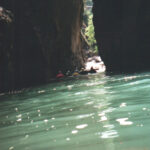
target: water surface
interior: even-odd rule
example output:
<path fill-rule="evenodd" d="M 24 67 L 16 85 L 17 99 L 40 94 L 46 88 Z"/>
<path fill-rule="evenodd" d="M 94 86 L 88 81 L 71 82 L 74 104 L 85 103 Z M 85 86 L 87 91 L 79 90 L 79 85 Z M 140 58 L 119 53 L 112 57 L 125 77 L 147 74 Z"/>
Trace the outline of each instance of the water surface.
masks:
<path fill-rule="evenodd" d="M 150 73 L 142 73 L 140 74 L 106 76 L 102 74 L 83 76 L 67 80 L 49 84 L 44 86 L 28 89 L 11 94 L 1 94 L 0 99 L 0 150 L 150 150 Z"/>

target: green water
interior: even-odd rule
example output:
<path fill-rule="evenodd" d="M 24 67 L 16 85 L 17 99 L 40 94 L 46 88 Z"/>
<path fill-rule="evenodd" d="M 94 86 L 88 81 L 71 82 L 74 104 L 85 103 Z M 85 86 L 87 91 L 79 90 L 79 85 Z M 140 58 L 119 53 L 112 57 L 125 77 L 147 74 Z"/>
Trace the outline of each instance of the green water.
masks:
<path fill-rule="evenodd" d="M 0 150 L 150 150 L 150 73 L 142 73 L 140 74 L 106 76 L 102 74 L 83 76 L 73 79 L 67 79 L 66 81 L 62 81 L 35 88 L 28 89 L 12 94 L 1 94 L 0 99 Z"/>

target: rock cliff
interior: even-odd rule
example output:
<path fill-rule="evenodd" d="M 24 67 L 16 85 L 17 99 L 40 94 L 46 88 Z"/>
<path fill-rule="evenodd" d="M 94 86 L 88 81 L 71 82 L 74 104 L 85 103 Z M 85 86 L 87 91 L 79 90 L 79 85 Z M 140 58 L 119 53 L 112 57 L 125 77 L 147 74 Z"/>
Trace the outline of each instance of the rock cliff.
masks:
<path fill-rule="evenodd" d="M 32 86 L 32 85 L 47 82 L 50 78 L 55 76 L 58 70 L 66 71 L 66 70 L 74 68 L 76 66 L 81 67 L 84 62 L 84 55 L 82 49 L 82 42 L 80 30 L 82 21 L 83 7 L 83 0 L 4 0 L 0 0 L 0 77 L 0 91 L 12 90 L 18 88 Z M 95 32 L 100 54 L 107 68 L 107 71 L 137 71 L 150 69 L 150 22 L 150 0 L 93 0 L 94 4 L 93 10 L 94 16 L 93 20 L 95 28 Z"/>
<path fill-rule="evenodd" d="M 83 2 L 80 0 L 41 0 L 0 0 L 0 63 L 0 91 L 4 90 L 4 91 L 22 87 L 33 86 L 31 85 L 47 82 L 50 78 L 55 76 L 59 69 L 65 72 L 65 71 L 72 68 L 76 66 L 82 66 L 84 61 L 83 53 L 81 48 L 80 31 L 82 19 L 83 7 Z"/>
<path fill-rule="evenodd" d="M 150 58 L 149 60 L 150 52 L 150 1 L 146 0 L 142 1 L 143 0 L 94 0 L 94 6 L 93 10 L 94 14 L 94 21 L 97 43 L 98 41 L 99 51 L 101 56 L 107 68 L 107 71 L 120 71 L 124 72 L 129 71 L 137 71 L 150 69 Z"/>

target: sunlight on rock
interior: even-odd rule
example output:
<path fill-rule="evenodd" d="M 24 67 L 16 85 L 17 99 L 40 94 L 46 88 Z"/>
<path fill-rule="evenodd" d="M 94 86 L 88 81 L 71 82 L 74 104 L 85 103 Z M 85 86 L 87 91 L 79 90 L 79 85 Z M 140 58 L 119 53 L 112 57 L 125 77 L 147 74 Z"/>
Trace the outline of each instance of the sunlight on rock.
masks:
<path fill-rule="evenodd" d="M 103 61 L 101 60 L 100 56 L 95 56 L 88 58 L 88 60 L 85 65 L 85 68 L 88 72 L 91 68 L 92 66 L 95 70 L 96 69 L 97 72 L 105 72 L 106 70 L 106 68 Z"/>

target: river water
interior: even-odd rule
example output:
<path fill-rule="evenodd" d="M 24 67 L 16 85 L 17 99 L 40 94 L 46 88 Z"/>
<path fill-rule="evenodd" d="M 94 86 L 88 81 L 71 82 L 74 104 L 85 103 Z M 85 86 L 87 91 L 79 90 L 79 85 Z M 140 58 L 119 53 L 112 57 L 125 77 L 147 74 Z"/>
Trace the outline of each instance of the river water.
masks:
<path fill-rule="evenodd" d="M 89 75 L 72 78 L 38 87 L 30 88 L 11 94 L 1 94 L 0 99 L 0 150 L 150 150 L 150 72 L 145 73 L 107 76 L 103 74 Z"/>

